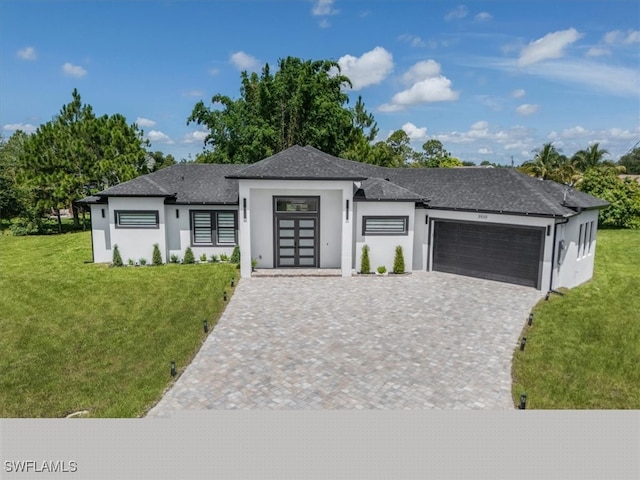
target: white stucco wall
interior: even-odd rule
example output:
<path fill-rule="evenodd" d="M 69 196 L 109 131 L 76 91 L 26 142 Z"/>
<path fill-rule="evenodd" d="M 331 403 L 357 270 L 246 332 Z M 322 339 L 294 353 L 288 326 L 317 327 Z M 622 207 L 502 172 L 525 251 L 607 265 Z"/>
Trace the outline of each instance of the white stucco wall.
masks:
<path fill-rule="evenodd" d="M 109 226 L 111 242 L 111 247 L 117 244 L 122 258 L 125 263 L 130 259 L 137 261 L 144 257 L 151 264 L 154 243 L 158 243 L 163 256 L 163 261 L 166 262 L 165 217 L 164 198 L 156 197 L 109 197 Z M 115 224 L 115 214 L 116 210 L 153 210 L 158 211 L 159 219 L 159 228 L 117 228 Z"/>
<path fill-rule="evenodd" d="M 240 273 L 245 277 L 250 276 L 251 268 L 251 258 L 257 259 L 259 268 L 274 268 L 274 247 L 273 243 L 274 227 L 274 215 L 273 196 L 320 196 L 319 252 L 320 268 L 341 268 L 344 275 L 351 272 L 352 216 L 346 221 L 346 199 L 350 199 L 350 208 L 352 208 L 352 198 L 353 183 L 349 181 L 274 180 L 239 180 L 239 220 L 241 255 L 242 264 Z M 246 219 L 244 213 L 243 199 L 247 200 Z M 250 251 L 250 256 L 244 253 Z M 345 262 L 349 265 L 345 269 Z"/>
<path fill-rule="evenodd" d="M 572 288 L 590 279 L 593 274 L 598 218 L 599 210 L 589 210 L 570 218 L 568 223 L 558 225 L 557 230 L 556 252 L 554 261 L 555 265 L 553 288 L 556 289 L 561 287 Z M 582 242 L 580 238 L 580 228 L 582 224 Z M 564 242 L 564 248 L 560 247 Z"/>
<path fill-rule="evenodd" d="M 360 272 L 362 248 L 365 244 L 369 246 L 369 253 L 371 270 L 375 271 L 378 267 L 383 265 L 392 272 L 396 246 L 402 246 L 403 250 L 406 272 L 412 271 L 413 261 L 414 239 L 415 206 L 414 202 L 356 202 L 357 208 L 356 242 L 355 269 Z M 362 225 L 364 216 L 408 216 L 408 235 L 371 235 L 363 236 Z"/>
<path fill-rule="evenodd" d="M 92 241 L 93 255 L 94 263 L 110 263 L 112 260 L 112 255 L 110 234 L 109 213 L 108 215 L 109 208 L 107 204 L 95 204 L 90 206 L 91 210 Z"/>
<path fill-rule="evenodd" d="M 542 217 L 509 215 L 496 213 L 463 212 L 459 211 L 432 210 L 428 209 L 423 212 L 425 213 L 417 212 L 422 217 L 415 222 L 425 225 L 425 215 L 429 215 L 429 223 L 433 220 L 443 219 L 482 223 L 511 225 L 516 226 L 522 226 L 541 227 L 545 228 L 544 239 L 544 251 L 543 256 L 540 289 L 544 291 L 549 289 L 552 264 L 553 236 L 553 227 L 555 222 L 554 218 Z M 433 228 L 430 228 L 428 238 L 428 246 L 427 253 L 423 261 L 428 262 L 428 268 L 431 269 L 433 252 Z"/>
<path fill-rule="evenodd" d="M 165 206 L 166 214 L 167 247 L 168 259 L 173 255 L 177 255 L 179 259 L 183 259 L 187 247 L 191 247 L 195 257 L 199 260 L 199 257 L 204 253 L 208 258 L 213 254 L 218 256 L 223 253 L 230 256 L 233 251 L 234 246 L 215 247 L 217 246 L 194 246 L 192 243 L 192 235 L 190 221 L 190 212 L 194 210 L 201 211 L 238 211 L 237 205 L 174 205 L 169 204 Z"/>

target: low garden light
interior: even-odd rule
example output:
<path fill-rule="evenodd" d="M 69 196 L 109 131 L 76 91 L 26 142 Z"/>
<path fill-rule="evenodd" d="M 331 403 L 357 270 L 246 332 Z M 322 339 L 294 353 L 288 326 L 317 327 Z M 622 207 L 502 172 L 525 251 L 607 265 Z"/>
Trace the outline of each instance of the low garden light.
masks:
<path fill-rule="evenodd" d="M 524 351 L 526 345 L 527 339 L 527 337 L 523 337 L 521 340 L 520 345 L 520 350 L 523 351 Z"/>
<path fill-rule="evenodd" d="M 174 360 L 172 360 L 171 363 L 171 372 L 170 372 L 172 377 L 174 377 L 176 374 L 176 365 Z"/>
<path fill-rule="evenodd" d="M 519 409 L 521 410 L 525 410 L 526 408 L 527 399 L 527 395 L 524 393 L 523 392 L 520 396 L 520 402 Z"/>
<path fill-rule="evenodd" d="M 231 287 L 234 287 L 235 283 L 235 278 L 232 278 L 231 281 Z"/>
<path fill-rule="evenodd" d="M 209 329 L 208 325 L 208 321 L 205 319 L 204 321 L 203 319 L 203 324 L 204 332 L 207 333 Z"/>
<path fill-rule="evenodd" d="M 223 293 L 223 299 L 226 303 L 227 299 L 227 293 L 225 290 Z"/>
<path fill-rule="evenodd" d="M 528 319 L 528 325 L 531 326 L 533 322 L 533 313 L 530 313 Z"/>

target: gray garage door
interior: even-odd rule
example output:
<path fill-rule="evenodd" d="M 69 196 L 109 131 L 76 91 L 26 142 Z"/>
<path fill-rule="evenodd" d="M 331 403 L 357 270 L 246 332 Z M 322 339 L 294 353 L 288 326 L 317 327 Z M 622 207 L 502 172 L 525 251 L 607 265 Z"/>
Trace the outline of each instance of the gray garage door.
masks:
<path fill-rule="evenodd" d="M 539 289 L 540 281 L 544 229 L 536 228 L 526 228 L 475 223 L 466 223 L 442 221 L 434 221 L 433 270 L 535 287 Z"/>

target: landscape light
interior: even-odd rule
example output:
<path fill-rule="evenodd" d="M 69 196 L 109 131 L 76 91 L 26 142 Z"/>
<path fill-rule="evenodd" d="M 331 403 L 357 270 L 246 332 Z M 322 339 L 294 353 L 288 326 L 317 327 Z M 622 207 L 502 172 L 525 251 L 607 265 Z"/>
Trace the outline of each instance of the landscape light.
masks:
<path fill-rule="evenodd" d="M 520 402 L 519 409 L 523 410 L 526 409 L 527 395 L 524 393 L 520 395 Z"/>
<path fill-rule="evenodd" d="M 231 281 L 231 287 L 234 287 L 235 282 L 235 278 L 232 278 Z"/>
<path fill-rule="evenodd" d="M 170 372 L 172 377 L 176 375 L 176 365 L 174 360 L 172 360 L 171 363 L 171 372 Z"/>
<path fill-rule="evenodd" d="M 203 325 L 204 331 L 206 334 L 208 331 L 208 321 L 206 319 L 203 321 Z"/>
<path fill-rule="evenodd" d="M 223 299 L 226 303 L 227 299 L 227 293 L 225 290 L 223 293 Z"/>
<path fill-rule="evenodd" d="M 525 347 L 527 341 L 527 337 L 523 337 L 521 340 L 520 346 L 520 350 L 522 351 L 526 348 Z"/>
<path fill-rule="evenodd" d="M 528 325 L 531 326 L 533 321 L 533 313 L 530 313 L 528 319 Z"/>

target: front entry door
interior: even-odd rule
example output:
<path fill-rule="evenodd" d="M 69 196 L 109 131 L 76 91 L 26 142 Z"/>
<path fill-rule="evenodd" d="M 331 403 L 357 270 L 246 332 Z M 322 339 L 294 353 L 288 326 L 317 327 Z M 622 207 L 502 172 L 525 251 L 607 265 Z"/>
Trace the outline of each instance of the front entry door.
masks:
<path fill-rule="evenodd" d="M 318 268 L 318 254 L 317 217 L 295 216 L 288 215 L 276 217 L 276 267 L 293 267 Z"/>

